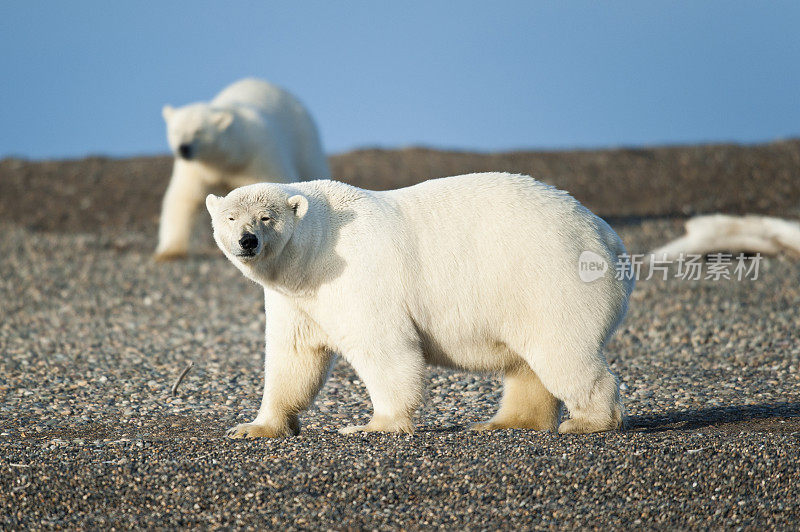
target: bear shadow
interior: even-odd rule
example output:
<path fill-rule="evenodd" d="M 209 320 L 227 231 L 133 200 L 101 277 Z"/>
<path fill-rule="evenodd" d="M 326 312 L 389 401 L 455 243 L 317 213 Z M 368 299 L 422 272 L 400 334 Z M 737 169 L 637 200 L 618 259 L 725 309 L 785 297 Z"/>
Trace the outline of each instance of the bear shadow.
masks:
<path fill-rule="evenodd" d="M 782 402 L 754 405 L 738 405 L 707 408 L 668 411 L 658 414 L 648 414 L 628 416 L 625 430 L 632 432 L 654 433 L 669 431 L 691 431 L 706 428 L 734 431 L 743 431 L 782 432 L 787 429 L 797 431 L 800 427 L 800 403 Z"/>
<path fill-rule="evenodd" d="M 324 248 L 319 250 L 323 255 L 328 257 L 327 266 L 320 276 L 317 280 L 322 284 L 330 283 L 341 275 L 344 271 L 347 265 L 347 261 L 335 251 L 340 237 L 341 230 L 347 225 L 355 221 L 357 217 L 355 210 L 346 208 L 337 208 L 325 199 L 315 198 L 314 201 L 324 205 L 335 219 L 337 223 L 327 227 L 328 233 Z"/>

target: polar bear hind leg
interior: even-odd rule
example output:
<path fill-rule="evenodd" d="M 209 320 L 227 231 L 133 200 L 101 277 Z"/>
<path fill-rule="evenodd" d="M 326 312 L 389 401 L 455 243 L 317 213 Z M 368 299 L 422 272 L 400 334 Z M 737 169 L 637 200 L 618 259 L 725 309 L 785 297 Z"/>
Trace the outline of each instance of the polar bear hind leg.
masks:
<path fill-rule="evenodd" d="M 567 407 L 570 411 L 571 417 L 560 424 L 558 431 L 564 433 L 582 434 L 622 429 L 624 421 L 624 409 L 620 399 L 617 380 L 611 372 L 607 371 L 594 379 L 589 389 L 587 398 L 584 402 L 572 400 L 566 401 Z"/>
<path fill-rule="evenodd" d="M 561 410 L 561 401 L 546 389 L 537 375 L 526 365 L 522 365 L 518 368 L 507 372 L 504 377 L 504 386 L 500 409 L 492 419 L 486 422 L 473 425 L 470 429 L 480 431 L 519 428 L 544 431 L 557 429 Z"/>
<path fill-rule="evenodd" d="M 539 338 L 531 349 L 520 351 L 533 369 L 544 387 L 556 397 L 562 401 L 569 412 L 570 417 L 559 424 L 558 432 L 580 434 L 615 430 L 622 427 L 624 412 L 619 393 L 618 382 L 609 369 L 602 351 L 602 345 L 595 345 L 586 338 L 562 338 L 554 336 L 549 338 Z"/>

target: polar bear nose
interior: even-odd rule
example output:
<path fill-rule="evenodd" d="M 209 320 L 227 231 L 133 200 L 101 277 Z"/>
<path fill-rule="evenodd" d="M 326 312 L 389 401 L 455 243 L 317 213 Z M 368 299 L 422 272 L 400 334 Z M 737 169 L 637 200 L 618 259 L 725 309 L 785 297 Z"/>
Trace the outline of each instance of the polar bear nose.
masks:
<path fill-rule="evenodd" d="M 190 159 L 191 157 L 191 145 L 189 144 L 184 143 L 179 145 L 178 150 L 180 156 L 185 159 Z"/>
<path fill-rule="evenodd" d="M 258 245 L 258 239 L 255 234 L 249 233 L 244 233 L 239 242 L 242 249 L 250 251 L 254 250 Z"/>

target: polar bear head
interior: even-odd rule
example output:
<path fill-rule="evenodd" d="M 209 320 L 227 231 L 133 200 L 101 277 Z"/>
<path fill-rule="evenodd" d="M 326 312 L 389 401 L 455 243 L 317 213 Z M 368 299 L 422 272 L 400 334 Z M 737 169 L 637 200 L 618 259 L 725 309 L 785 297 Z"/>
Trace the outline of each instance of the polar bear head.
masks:
<path fill-rule="evenodd" d="M 306 215 L 309 205 L 308 198 L 292 190 L 290 186 L 270 183 L 259 183 L 238 188 L 232 191 L 226 197 L 219 197 L 211 194 L 206 197 L 206 206 L 211 215 L 215 241 L 228 258 L 247 275 L 249 270 L 272 270 L 292 237 L 299 223 Z"/>
<path fill-rule="evenodd" d="M 225 169 L 232 169 L 246 163 L 246 151 L 245 141 L 248 136 L 240 134 L 236 114 L 232 109 L 214 107 L 205 103 L 196 103 L 177 108 L 166 105 L 161 111 L 167 126 L 167 136 L 170 147 L 176 158 L 192 161 L 198 161 L 213 166 Z"/>

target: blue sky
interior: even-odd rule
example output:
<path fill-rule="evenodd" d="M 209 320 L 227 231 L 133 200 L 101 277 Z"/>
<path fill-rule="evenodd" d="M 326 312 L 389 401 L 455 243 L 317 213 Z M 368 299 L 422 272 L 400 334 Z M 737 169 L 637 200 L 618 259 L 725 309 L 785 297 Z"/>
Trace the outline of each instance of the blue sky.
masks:
<path fill-rule="evenodd" d="M 210 98 L 228 83 L 245 76 L 259 76 L 284 86 L 301 98 L 314 114 L 329 153 L 370 146 L 397 147 L 415 145 L 488 151 L 732 141 L 758 142 L 800 135 L 800 1 L 539 2 L 529 1 L 362 1 L 220 2 L 198 1 L 126 2 L 92 1 L 48 2 L 4 0 L 0 5 L 0 157 L 11 155 L 40 158 L 166 153 L 167 147 L 160 109 L 165 102 L 177 105 Z"/>

